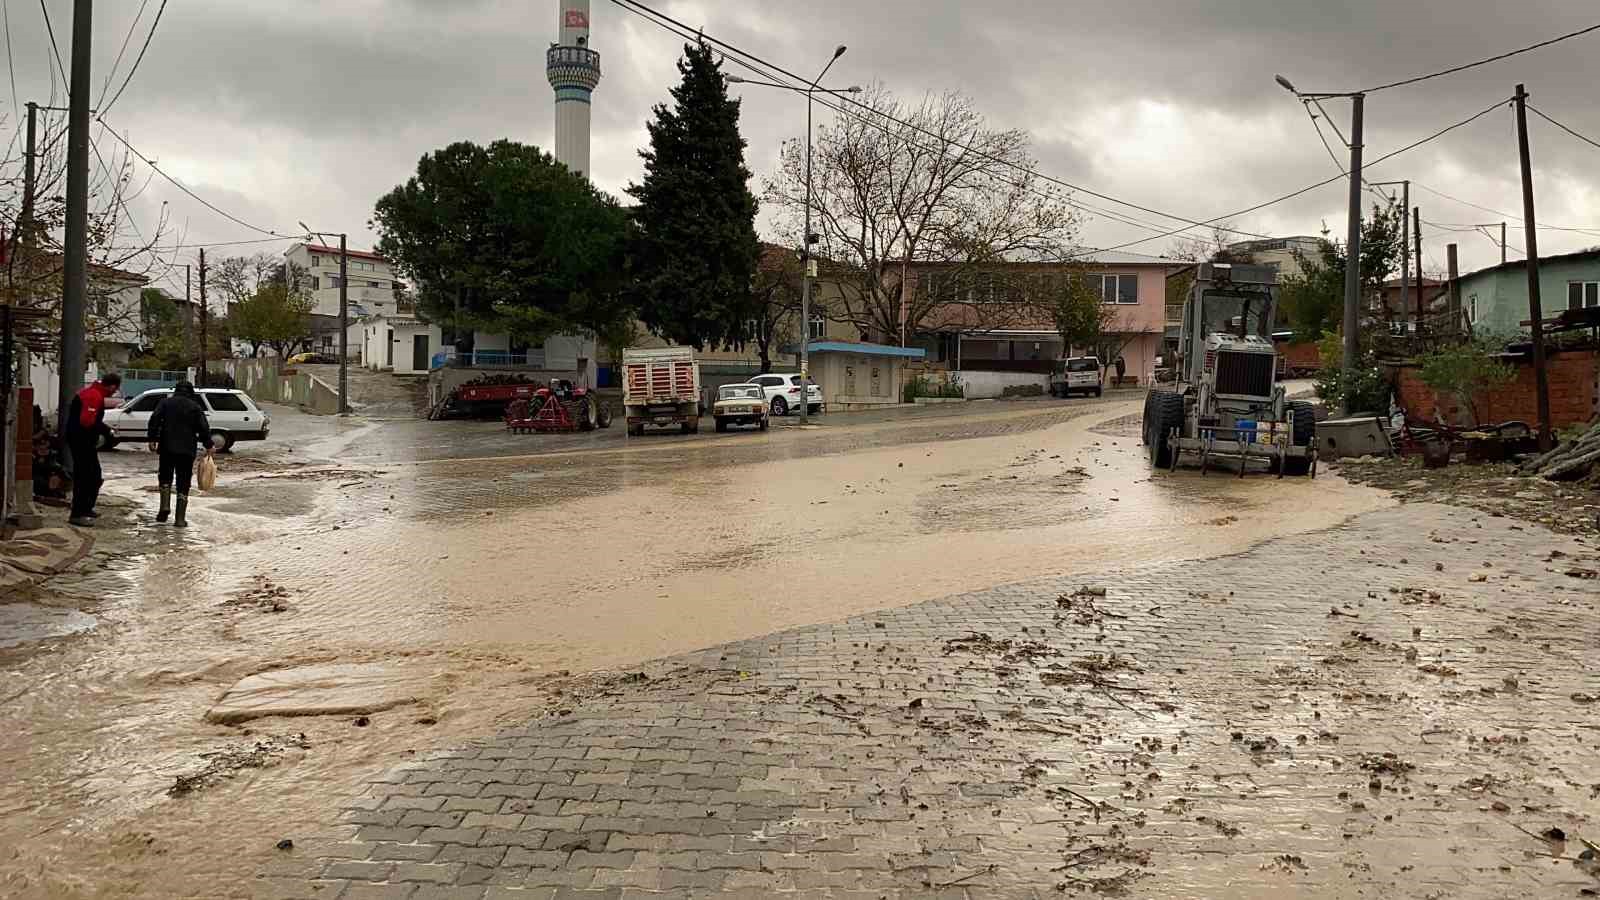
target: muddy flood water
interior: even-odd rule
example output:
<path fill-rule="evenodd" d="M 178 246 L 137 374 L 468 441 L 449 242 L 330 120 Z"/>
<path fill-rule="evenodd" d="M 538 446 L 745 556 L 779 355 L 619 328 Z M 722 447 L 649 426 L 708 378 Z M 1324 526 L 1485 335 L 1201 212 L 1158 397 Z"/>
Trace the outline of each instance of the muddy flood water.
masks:
<path fill-rule="evenodd" d="M 301 442 L 294 454 L 229 459 L 218 491 L 197 499 L 188 534 L 153 527 L 143 452 L 118 453 L 108 491 L 128 509 L 87 566 L 20 600 L 98 620 L 97 627 L 73 636 L 0 649 L 0 896 L 26 898 L 242 897 L 278 843 L 337 823 L 339 806 L 373 774 L 413 755 L 466 742 L 560 706 L 589 673 L 746 637 L 1025 579 L 1152 561 L 1222 556 L 1285 533 L 1319 530 L 1390 503 L 1385 494 L 1337 480 L 1152 473 L 1138 439 L 1138 401 L 1069 404 L 988 404 L 938 421 L 836 418 L 817 430 L 621 442 L 550 455 L 478 457 L 466 443 L 455 460 L 434 458 L 449 422 L 388 433 L 382 425 Z M 246 675 L 313 664 L 372 664 L 413 686 L 411 701 L 367 716 L 270 717 L 231 725 L 207 723 L 206 714 L 229 687 Z M 425 433 L 429 452 L 406 452 L 405 442 Z"/>

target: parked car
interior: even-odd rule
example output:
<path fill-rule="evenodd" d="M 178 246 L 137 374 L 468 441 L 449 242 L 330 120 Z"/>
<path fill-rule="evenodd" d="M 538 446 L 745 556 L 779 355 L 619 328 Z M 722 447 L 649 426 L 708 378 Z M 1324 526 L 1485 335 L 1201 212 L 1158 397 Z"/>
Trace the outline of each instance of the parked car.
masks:
<path fill-rule="evenodd" d="M 717 399 L 713 407 L 716 431 L 725 433 L 731 425 L 757 425 L 762 432 L 769 428 L 769 410 L 763 386 L 752 383 L 723 385 L 718 390 Z"/>
<path fill-rule="evenodd" d="M 249 396 L 239 390 L 202 388 L 196 392 L 203 403 L 210 426 L 212 443 L 218 449 L 227 451 L 238 441 L 266 440 L 270 426 L 270 417 L 260 410 Z M 172 393 L 170 387 L 145 391 L 115 409 L 106 410 L 104 421 L 112 435 L 102 438 L 101 449 L 110 449 L 122 441 L 143 443 L 147 440 L 150 417 L 160 402 Z"/>
<path fill-rule="evenodd" d="M 1073 393 L 1083 393 L 1101 397 L 1103 390 L 1101 369 L 1099 360 L 1092 356 L 1067 358 L 1056 361 L 1050 383 L 1050 395 L 1065 398 Z"/>
<path fill-rule="evenodd" d="M 752 377 L 748 383 L 760 386 L 763 390 L 771 415 L 782 417 L 797 409 L 800 403 L 801 377 L 798 373 L 771 373 Z M 808 413 L 814 414 L 822 410 L 822 390 L 812 379 L 807 387 Z"/>

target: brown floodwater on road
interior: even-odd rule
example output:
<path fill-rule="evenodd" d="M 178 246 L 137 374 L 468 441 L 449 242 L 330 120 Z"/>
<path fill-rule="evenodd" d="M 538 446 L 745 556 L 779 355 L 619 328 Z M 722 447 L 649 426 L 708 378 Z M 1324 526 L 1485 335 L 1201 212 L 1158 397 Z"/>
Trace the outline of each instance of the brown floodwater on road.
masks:
<path fill-rule="evenodd" d="M 216 495 L 197 498 L 189 534 L 140 526 L 141 552 L 60 581 L 50 605 L 92 612 L 103 624 L 89 635 L 1 653 L 0 770 L 0 897 L 242 897 L 277 841 L 326 827 L 364 778 L 415 753 L 483 737 L 559 702 L 562 672 L 615 668 L 678 652 L 1033 577 L 1230 553 L 1282 534 L 1325 528 L 1392 501 L 1338 479 L 1153 473 L 1137 441 L 1136 400 L 1068 405 L 995 405 L 968 415 L 688 440 L 638 441 L 586 453 L 382 465 L 383 471 L 294 469 L 277 478 L 241 467 Z M 329 662 L 380 663 L 422 676 L 435 687 L 417 703 L 375 714 L 364 728 L 348 716 L 260 720 L 238 728 L 206 724 L 203 713 L 235 679 L 267 669 Z M 110 487 L 120 497 L 151 503 L 131 478 Z M 166 792 L 178 776 L 199 777 L 195 790 L 174 798 Z M 359 433 L 366 444 L 383 439 L 379 426 Z"/>

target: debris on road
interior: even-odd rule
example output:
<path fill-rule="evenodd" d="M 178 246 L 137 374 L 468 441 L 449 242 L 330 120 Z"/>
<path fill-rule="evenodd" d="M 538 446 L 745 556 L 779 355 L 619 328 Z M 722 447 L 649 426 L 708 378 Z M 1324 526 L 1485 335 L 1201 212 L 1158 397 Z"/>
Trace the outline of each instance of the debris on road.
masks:
<path fill-rule="evenodd" d="M 168 795 L 175 798 L 185 796 L 229 777 L 243 769 L 263 768 L 276 764 L 285 753 L 293 749 L 310 750 L 311 744 L 302 733 L 287 737 L 269 737 L 257 739 L 251 746 L 230 748 L 198 754 L 205 763 L 196 771 L 176 776 L 173 783 L 167 790 Z"/>

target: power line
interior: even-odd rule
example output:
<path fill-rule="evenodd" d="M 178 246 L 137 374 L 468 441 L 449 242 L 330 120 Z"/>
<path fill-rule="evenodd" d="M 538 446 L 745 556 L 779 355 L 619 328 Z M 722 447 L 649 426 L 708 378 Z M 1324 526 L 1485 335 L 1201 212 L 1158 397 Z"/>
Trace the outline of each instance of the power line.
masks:
<path fill-rule="evenodd" d="M 1129 215 L 1085 202 L 1069 195 L 1063 196 L 1034 187 L 1022 180 L 1012 181 L 993 171 L 981 171 L 974 173 L 1002 185 L 1014 187 L 1048 200 L 1062 202 L 1076 209 L 1097 214 L 1119 223 L 1153 232 L 1164 232 L 1169 226 L 1150 223 Z M 913 147 L 943 153 L 943 147 L 936 150 L 905 135 L 891 130 L 884 124 L 866 115 L 833 103 L 826 99 L 813 97 L 814 102 L 844 118 L 863 123 Z M 785 84 L 785 76 L 739 57 L 724 53 L 723 58 L 767 80 L 774 85 L 799 90 L 809 87 L 809 83 L 803 85 Z M 702 34 L 681 29 L 638 10 L 622 5 L 624 10 L 686 41 L 694 42 L 704 39 Z M 1221 230 L 1253 237 L 1267 236 L 1224 226 Z M 955 146 L 963 145 L 940 138 L 945 145 Z M 1036 175 L 1031 169 L 1020 170 Z"/>
<path fill-rule="evenodd" d="M 131 42 L 132 37 L 143 14 L 150 0 L 141 0 L 141 4 L 135 18 L 130 24 L 118 53 L 111 67 L 107 71 L 100 96 L 96 102 L 97 106 L 103 104 L 106 96 L 115 77 L 116 71 L 124 58 L 127 48 Z"/>
<path fill-rule="evenodd" d="M 1600 149 L 1600 143 L 1578 132 L 1558 121 L 1529 104 L 1527 108 L 1551 124 L 1566 132 L 1570 135 L 1595 147 Z"/>
<path fill-rule="evenodd" d="M 104 130 L 158 174 L 188 196 L 224 218 L 248 229 L 262 234 L 285 239 L 289 238 L 276 232 L 253 225 L 228 213 L 197 195 L 181 182 L 161 169 L 151 160 L 143 155 L 125 139 L 105 123 L 102 117 L 97 116 L 96 121 L 107 128 Z"/>
<path fill-rule="evenodd" d="M 1311 112 L 1310 106 L 1314 103 L 1344 144 L 1348 148 L 1348 144 L 1320 103 L 1313 98 L 1302 99 L 1304 107 L 1321 143 L 1327 151 L 1337 170 L 1348 178 L 1348 171 L 1340 160 L 1323 133 L 1317 115 Z M 1391 205 L 1395 202 L 1395 196 L 1367 182 L 1363 177 L 1362 184 L 1367 192 Z"/>
<path fill-rule="evenodd" d="M 1384 155 L 1367 163 L 1368 167 L 1374 166 L 1438 138 L 1449 132 L 1475 121 L 1502 105 L 1508 100 L 1499 100 L 1477 113 L 1461 121 L 1446 127 L 1426 137 Z M 1348 176 L 1341 174 L 1328 179 L 1246 209 L 1216 217 L 1213 222 L 1248 214 L 1259 210 L 1300 196 L 1314 190 L 1344 179 Z M 1169 235 L 1160 236 L 1121 244 L 1105 249 L 1110 250 L 1120 249 Z"/>
<path fill-rule="evenodd" d="M 54 34 L 46 0 L 40 0 L 40 4 L 57 67 L 60 71 L 62 79 L 64 84 L 71 85 L 62 61 L 57 42 Z M 70 96 L 70 87 L 68 87 L 69 92 Z"/>
<path fill-rule="evenodd" d="M 100 108 L 99 115 L 103 116 L 120 98 L 132 79 L 150 46 L 168 0 L 162 0 L 145 40 L 126 77 L 109 103 Z"/>
<path fill-rule="evenodd" d="M 154 251 L 164 252 L 204 247 L 209 249 L 214 248 L 250 245 L 299 240 L 295 237 L 276 237 L 272 238 L 259 238 L 222 242 L 180 243 L 167 246 L 150 248 Z"/>
<path fill-rule="evenodd" d="M 1469 207 L 1493 214 L 1519 223 L 1525 221 L 1518 215 L 1498 210 L 1458 198 L 1413 180 L 1413 185 L 1447 200 Z M 1588 227 L 1540 224 L 1536 226 L 1539 230 L 1584 233 L 1600 236 L 1600 226 Z"/>
<path fill-rule="evenodd" d="M 1303 105 L 1320 141 L 1327 151 L 1331 159 L 1341 174 L 1347 174 L 1346 170 L 1323 133 L 1316 114 L 1311 112 L 1311 101 L 1303 101 Z"/>
<path fill-rule="evenodd" d="M 1481 225 L 1473 229 L 1485 237 L 1494 245 L 1503 249 L 1515 250 L 1518 253 L 1527 256 L 1526 251 L 1516 245 L 1497 239 L 1490 229 L 1493 226 Z"/>
<path fill-rule="evenodd" d="M 1431 73 L 1376 86 L 1359 92 L 1369 94 L 1396 87 L 1400 87 L 1443 76 L 1456 73 L 1515 56 L 1600 30 L 1600 23 L 1575 31 L 1518 49 L 1473 62 L 1467 63 Z"/>
<path fill-rule="evenodd" d="M 16 86 L 14 59 L 12 48 L 11 31 L 9 21 L 9 0 L 5 0 L 0 5 L 0 13 L 3 13 L 5 42 L 13 110 L 15 114 L 20 108 Z"/>
<path fill-rule="evenodd" d="M 848 93 L 820 87 L 816 92 L 828 94 L 871 115 L 879 117 L 932 138 L 945 144 L 962 149 L 984 160 L 1025 173 L 1046 182 L 1136 210 L 1187 224 L 1180 232 L 1196 227 L 1209 227 L 1216 222 L 1201 222 L 1127 201 L 1056 178 L 952 140 L 913 123 L 894 117 L 854 99 Z M 713 44 L 736 57 L 743 57 L 786 77 L 791 81 L 809 86 L 810 82 L 796 74 L 658 11 L 636 0 L 610 0 L 615 4 L 631 11 L 642 11 L 654 20 L 658 19 L 678 27 L 680 38 L 685 32 L 700 40 Z M 1231 232 L 1262 238 L 1270 236 L 1229 228 Z"/>

